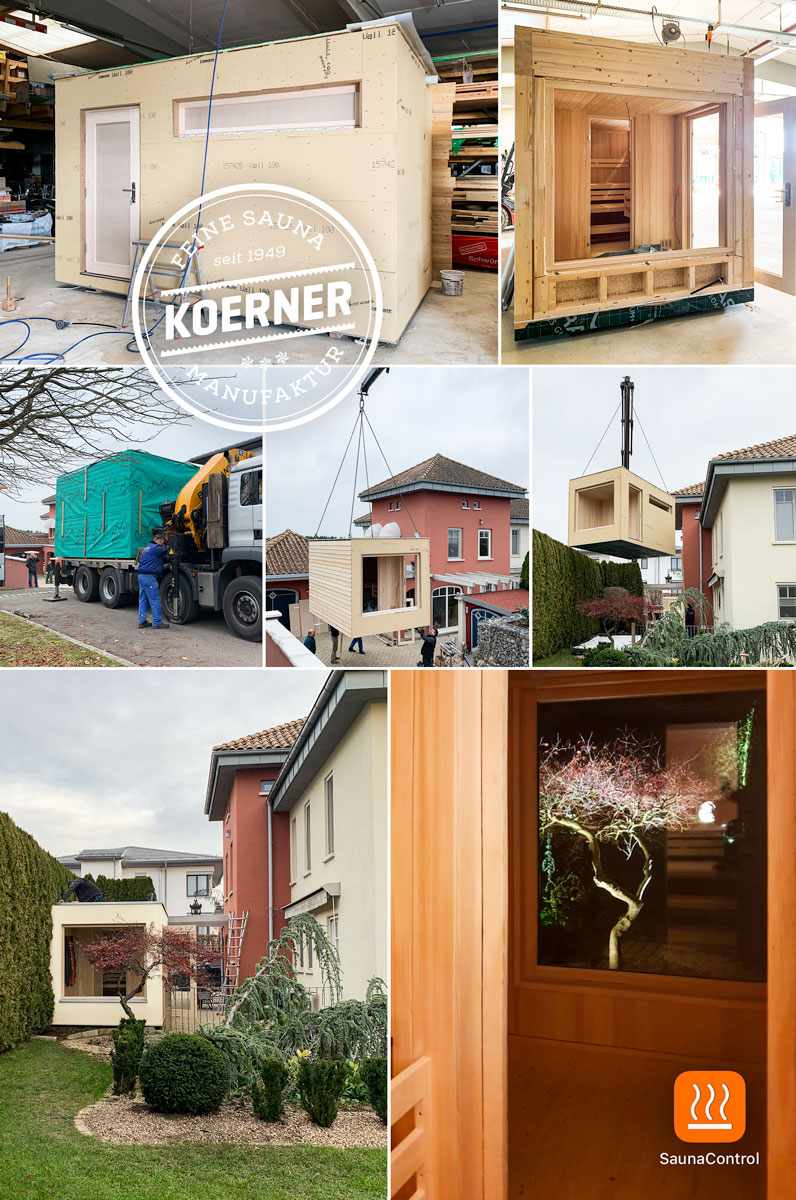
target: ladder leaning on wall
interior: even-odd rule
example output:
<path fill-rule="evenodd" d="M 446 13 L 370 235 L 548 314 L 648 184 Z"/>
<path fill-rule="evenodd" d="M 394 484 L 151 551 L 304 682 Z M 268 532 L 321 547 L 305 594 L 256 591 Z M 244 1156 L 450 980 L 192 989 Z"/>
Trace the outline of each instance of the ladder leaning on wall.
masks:
<path fill-rule="evenodd" d="M 226 939 L 224 977 L 223 987 L 225 995 L 231 995 L 238 986 L 239 978 L 241 949 L 249 914 L 248 910 L 244 910 L 240 915 L 229 913 Z"/>

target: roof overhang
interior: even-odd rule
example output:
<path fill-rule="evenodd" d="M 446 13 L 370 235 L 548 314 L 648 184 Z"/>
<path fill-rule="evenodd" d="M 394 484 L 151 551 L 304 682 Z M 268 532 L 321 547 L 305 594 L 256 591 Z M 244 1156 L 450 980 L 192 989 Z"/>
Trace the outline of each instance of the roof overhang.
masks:
<path fill-rule="evenodd" d="M 274 812 L 287 812 L 299 798 L 304 788 L 319 770 L 363 709 L 372 702 L 387 702 L 387 670 L 357 670 L 352 671 L 334 671 L 328 677 L 298 737 L 285 762 L 269 797 Z"/>
<path fill-rule="evenodd" d="M 700 522 L 704 528 L 712 528 L 728 486 L 732 479 L 753 477 L 760 478 L 788 475 L 796 475 L 796 457 L 786 457 L 761 460 L 727 460 L 710 462 L 700 516 Z"/>
<path fill-rule="evenodd" d="M 573 545 L 572 548 L 578 550 L 606 554 L 630 561 L 641 559 L 671 557 L 668 553 L 621 539 L 616 539 L 600 542 L 593 542 L 583 545 Z"/>
<path fill-rule="evenodd" d="M 269 571 L 266 564 L 266 585 L 274 582 L 292 580 L 300 581 L 309 579 L 309 572 L 294 574 L 273 573 Z"/>
<path fill-rule="evenodd" d="M 340 896 L 340 884 L 330 884 L 325 887 L 320 888 L 306 896 L 283 907 L 283 912 L 286 919 L 305 914 L 316 912 L 328 906 L 332 900 Z"/>
<path fill-rule="evenodd" d="M 211 821 L 223 820 L 237 769 L 264 766 L 282 766 L 289 753 L 289 748 L 276 749 L 244 750 L 216 750 L 212 752 L 204 811 Z"/>
<path fill-rule="evenodd" d="M 527 489 L 515 488 L 500 488 L 450 483 L 421 481 L 403 485 L 384 485 L 367 490 L 359 494 L 358 498 L 364 502 L 394 496 L 403 496 L 413 492 L 424 491 L 433 491 L 446 493 L 485 496 L 507 499 L 526 497 Z"/>
<path fill-rule="evenodd" d="M 724 579 L 724 570 L 718 570 L 713 572 L 706 582 L 706 586 L 713 587 Z"/>
<path fill-rule="evenodd" d="M 683 512 L 684 508 L 690 505 L 695 505 L 700 509 L 704 497 L 703 493 L 692 494 L 686 493 L 684 494 L 672 493 L 675 503 L 675 526 L 676 530 L 681 530 L 683 522 Z"/>

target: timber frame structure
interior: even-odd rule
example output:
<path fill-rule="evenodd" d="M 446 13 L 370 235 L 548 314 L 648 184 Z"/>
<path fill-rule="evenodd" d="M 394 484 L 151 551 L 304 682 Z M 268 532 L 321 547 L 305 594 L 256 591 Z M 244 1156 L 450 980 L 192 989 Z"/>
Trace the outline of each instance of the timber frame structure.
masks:
<path fill-rule="evenodd" d="M 515 41 L 516 111 L 516 254 L 514 307 L 516 341 L 610 327 L 752 301 L 754 278 L 754 66 L 750 59 L 518 28 Z M 716 246 L 698 246 L 692 216 L 692 121 L 716 116 L 720 180 Z M 595 157 L 594 139 L 597 131 L 608 146 L 612 132 L 626 140 L 614 159 Z M 618 249 L 600 240 L 600 222 L 621 236 Z"/>

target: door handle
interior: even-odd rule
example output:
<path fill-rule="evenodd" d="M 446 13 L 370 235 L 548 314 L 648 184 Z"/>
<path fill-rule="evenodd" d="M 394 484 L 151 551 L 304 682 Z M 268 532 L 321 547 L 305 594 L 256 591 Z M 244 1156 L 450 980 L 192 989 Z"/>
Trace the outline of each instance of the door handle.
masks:
<path fill-rule="evenodd" d="M 126 193 L 131 193 L 131 204 L 134 204 L 136 201 L 136 186 L 133 181 L 130 188 L 126 188 L 120 189 Z"/>
<path fill-rule="evenodd" d="M 784 186 L 784 203 L 785 207 L 790 207 L 792 200 L 792 192 L 791 183 L 787 182 Z"/>

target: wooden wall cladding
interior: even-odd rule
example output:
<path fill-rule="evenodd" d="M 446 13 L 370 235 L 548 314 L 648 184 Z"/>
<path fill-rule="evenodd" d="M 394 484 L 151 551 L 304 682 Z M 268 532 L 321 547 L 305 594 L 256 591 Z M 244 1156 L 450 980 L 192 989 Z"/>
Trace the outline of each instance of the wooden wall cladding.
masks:
<path fill-rule="evenodd" d="M 423 1137 L 427 1151 L 421 1171 L 425 1200 L 505 1200 L 507 1172 L 506 909 L 507 850 L 506 817 L 507 675 L 501 672 L 394 672 L 391 703 L 392 753 L 392 1021 L 394 1094 L 405 1123 L 395 1130 L 394 1156 L 415 1130 L 411 1108 L 424 1094 Z M 401 1198 L 419 1194 L 416 1176 L 407 1180 L 403 1170 L 395 1179 L 406 1188 L 392 1193 Z M 428 1079 L 422 1083 L 423 1061 L 428 1060 Z"/>
<path fill-rule="evenodd" d="M 535 320 L 668 302 L 753 286 L 754 65 L 739 58 L 517 28 L 515 38 L 516 131 L 515 326 L 518 330 Z M 692 249 L 688 215 L 690 207 L 690 117 L 711 110 L 720 112 L 723 211 L 718 247 Z M 630 121 L 630 156 L 627 193 L 607 131 L 593 132 L 589 153 L 589 126 L 591 122 Z M 608 213 L 613 192 L 627 201 L 624 212 Z M 618 236 L 595 235 L 595 222 L 605 223 Z M 641 255 L 621 251 L 660 245 L 662 249 Z M 594 154 L 603 145 L 606 156 Z"/>

